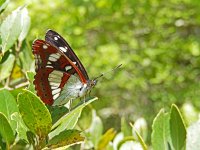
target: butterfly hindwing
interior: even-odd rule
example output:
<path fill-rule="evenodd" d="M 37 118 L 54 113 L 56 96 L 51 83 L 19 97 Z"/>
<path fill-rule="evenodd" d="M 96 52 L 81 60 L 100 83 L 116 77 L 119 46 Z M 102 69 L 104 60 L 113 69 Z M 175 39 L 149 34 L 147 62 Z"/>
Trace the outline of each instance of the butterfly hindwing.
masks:
<path fill-rule="evenodd" d="M 42 40 L 35 40 L 32 46 L 34 56 L 35 54 L 36 73 L 34 82 L 37 93 L 43 101 L 47 104 L 52 105 L 55 99 L 59 97 L 63 88 L 67 82 L 71 75 L 76 75 L 77 73 L 76 69 L 77 70 L 76 66 L 72 66 L 70 60 L 68 61 L 67 57 L 63 54 L 56 48 L 47 42 Z"/>

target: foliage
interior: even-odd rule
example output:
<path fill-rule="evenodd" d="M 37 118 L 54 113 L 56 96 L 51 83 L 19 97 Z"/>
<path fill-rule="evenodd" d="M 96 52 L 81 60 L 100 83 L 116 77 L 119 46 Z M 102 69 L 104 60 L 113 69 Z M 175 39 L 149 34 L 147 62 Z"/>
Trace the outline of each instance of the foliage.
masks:
<path fill-rule="evenodd" d="M 73 1 L 75 0 L 62 1 L 36 0 L 31 2 L 26 0 L 13 1 L 7 0 L 0 0 L 0 108 L 0 149 L 16 149 L 20 147 L 26 147 L 36 149 L 70 148 L 75 149 L 90 149 L 127 150 L 132 148 L 139 149 L 180 149 L 194 150 L 199 148 L 199 112 L 200 108 L 199 95 L 200 53 L 199 28 L 199 2 L 194 0 L 177 0 L 163 1 L 159 0 L 149 1 L 135 1 L 121 0 L 117 1 L 95 0 Z M 44 32 L 50 28 L 55 30 L 65 37 L 81 60 L 92 78 L 122 63 L 122 68 L 108 74 L 99 80 L 97 87 L 91 93 L 101 98 L 98 102 L 95 97 L 87 99 L 86 103 L 80 102 L 75 102 L 70 113 L 66 107 L 53 107 L 45 106 L 35 94 L 33 82 L 34 72 L 34 63 L 31 48 L 32 41 L 36 38 L 44 38 Z"/>
<path fill-rule="evenodd" d="M 35 149 L 50 148 L 66 147 L 83 141 L 84 137 L 80 135 L 80 131 L 73 129 L 75 124 L 76 124 L 79 117 L 78 115 L 70 115 L 72 114 L 81 113 L 82 109 L 90 103 L 97 99 L 88 99 L 85 104 L 78 104 L 81 105 L 73 109 L 69 112 L 67 111 L 65 115 L 61 118 L 54 124 L 52 125 L 52 117 L 48 109 L 44 104 L 35 94 L 30 91 L 26 90 L 19 94 L 17 98 L 18 106 L 15 101 L 13 104 L 13 98 L 11 94 L 8 90 L 4 89 L 0 91 L 1 102 L 3 100 L 7 101 L 0 109 L 0 118 L 1 122 L 0 126 L 1 128 L 0 133 L 2 137 L 3 141 L 1 143 L 5 140 L 7 149 L 10 147 L 15 148 L 20 140 L 31 145 L 28 146 Z M 17 124 L 17 128 L 11 129 L 12 125 L 13 125 L 11 121 L 14 121 L 15 124 Z M 12 109 L 8 107 L 13 107 L 12 112 L 8 112 Z M 71 124 L 71 126 L 63 126 L 67 124 Z M 16 140 L 14 134 L 14 133 L 17 133 Z M 2 144 L 1 146 L 3 150 L 4 149 Z M 7 109 L 6 112 L 3 110 Z M 1 98 L 4 96 L 5 98 Z M 20 111 L 20 115 L 18 114 Z M 59 129 L 62 128 L 62 130 Z"/>

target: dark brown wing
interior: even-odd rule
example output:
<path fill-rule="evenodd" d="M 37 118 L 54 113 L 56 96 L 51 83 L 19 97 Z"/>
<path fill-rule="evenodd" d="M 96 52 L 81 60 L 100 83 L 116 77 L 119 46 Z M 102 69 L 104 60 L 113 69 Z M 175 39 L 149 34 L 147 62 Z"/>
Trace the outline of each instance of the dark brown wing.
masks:
<path fill-rule="evenodd" d="M 85 79 L 88 80 L 89 78 L 89 77 L 84 67 L 76 55 L 73 51 L 71 47 L 69 45 L 64 39 L 63 37 L 56 32 L 52 30 L 48 30 L 46 33 L 45 40 L 52 45 L 64 53 L 72 62 L 76 63 L 76 65 L 82 73 L 83 74 Z"/>
<path fill-rule="evenodd" d="M 37 95 L 42 99 L 44 103 L 51 105 L 52 105 L 55 99 L 58 98 L 62 90 L 62 89 L 67 82 L 71 75 L 78 75 L 82 83 L 86 83 L 87 81 L 82 73 L 79 69 L 68 57 L 55 47 L 53 46 L 49 43 L 45 41 L 41 40 L 35 40 L 33 43 L 32 47 L 33 53 L 35 57 L 36 73 L 34 82 L 36 91 L 37 91 Z"/>

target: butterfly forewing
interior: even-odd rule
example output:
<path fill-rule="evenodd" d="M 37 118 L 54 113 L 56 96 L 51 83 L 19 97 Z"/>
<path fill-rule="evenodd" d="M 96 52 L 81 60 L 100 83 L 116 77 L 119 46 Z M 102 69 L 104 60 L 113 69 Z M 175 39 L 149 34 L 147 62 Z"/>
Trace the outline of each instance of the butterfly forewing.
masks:
<path fill-rule="evenodd" d="M 45 40 L 52 45 L 58 49 L 62 52 L 76 65 L 83 75 L 83 78 L 87 80 L 89 79 L 88 75 L 85 69 L 80 61 L 69 45 L 64 39 L 63 37 L 56 32 L 51 30 L 48 30 L 45 37 Z"/>
<path fill-rule="evenodd" d="M 37 93 L 38 96 L 47 104 L 51 105 L 53 104 L 55 99 L 59 97 L 61 93 L 63 88 L 67 82 L 71 75 L 75 75 L 83 79 L 83 75 L 76 65 L 63 53 L 58 49 L 47 42 L 42 40 L 35 40 L 32 46 L 34 56 L 35 54 L 36 73 L 34 82 Z M 82 80 L 82 82 L 86 82 L 86 78 L 85 80 Z"/>

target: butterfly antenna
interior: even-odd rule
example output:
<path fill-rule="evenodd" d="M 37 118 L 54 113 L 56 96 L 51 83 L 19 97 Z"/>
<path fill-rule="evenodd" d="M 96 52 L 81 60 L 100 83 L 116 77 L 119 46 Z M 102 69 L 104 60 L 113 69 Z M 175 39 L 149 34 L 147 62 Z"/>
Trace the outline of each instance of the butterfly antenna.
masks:
<path fill-rule="evenodd" d="M 95 78 L 94 79 L 94 80 L 98 80 L 96 79 L 103 77 L 104 75 L 116 70 L 122 66 L 122 64 L 119 65 L 114 68 L 113 68 L 110 70 L 101 74 Z"/>

